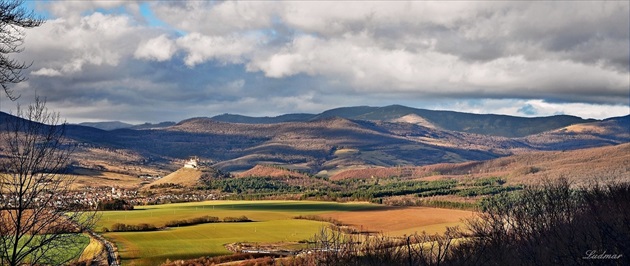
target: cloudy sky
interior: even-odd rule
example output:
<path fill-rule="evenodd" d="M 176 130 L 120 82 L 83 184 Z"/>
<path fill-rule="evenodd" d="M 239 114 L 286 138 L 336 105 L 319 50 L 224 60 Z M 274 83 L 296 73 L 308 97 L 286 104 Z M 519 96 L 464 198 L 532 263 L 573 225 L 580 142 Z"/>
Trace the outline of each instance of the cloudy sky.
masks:
<path fill-rule="evenodd" d="M 357 2 L 343 1 L 253 1 L 231 2 L 207 1 L 121 1 L 28 1 L 24 4 L 48 20 L 44 25 L 26 31 L 24 51 L 14 57 L 33 64 L 27 74 L 30 80 L 14 86 L 22 101 L 32 100 L 34 94 L 46 97 L 50 108 L 61 113 L 69 122 L 118 120 L 132 123 L 168 121 L 179 121 L 186 118 L 231 113 L 258 116 L 271 116 L 287 113 L 317 113 L 334 107 L 363 105 L 376 106 L 399 104 L 420 108 L 529 116 L 569 114 L 587 118 L 603 118 L 630 114 L 630 12 L 628 1 L 517 2 L 511 1 L 474 2 L 380 1 Z M 2 111 L 8 109 L 7 99 L 3 98 Z"/>

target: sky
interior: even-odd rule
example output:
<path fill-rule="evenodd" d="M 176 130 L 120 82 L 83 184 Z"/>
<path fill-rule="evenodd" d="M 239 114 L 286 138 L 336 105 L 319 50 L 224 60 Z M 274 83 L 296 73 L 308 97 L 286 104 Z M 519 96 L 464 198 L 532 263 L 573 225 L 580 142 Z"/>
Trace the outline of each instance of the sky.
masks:
<path fill-rule="evenodd" d="M 35 95 L 46 98 L 49 109 L 59 112 L 68 122 L 121 121 L 132 123 L 171 121 L 229 113 L 256 116 L 274 116 L 287 113 L 316 113 L 342 106 L 384 106 L 396 104 L 425 109 L 502 114 L 531 117 L 563 114 L 599 119 L 630 114 L 630 4 L 626 1 L 525 1 L 461 1 L 363 1 L 239 1 L 26 1 L 23 5 L 47 20 L 41 27 L 25 30 L 24 50 L 13 57 L 33 64 L 25 73 L 29 80 L 13 86 L 23 103 L 33 100 Z M 2 111 L 10 110 L 7 98 L 2 98 Z"/>

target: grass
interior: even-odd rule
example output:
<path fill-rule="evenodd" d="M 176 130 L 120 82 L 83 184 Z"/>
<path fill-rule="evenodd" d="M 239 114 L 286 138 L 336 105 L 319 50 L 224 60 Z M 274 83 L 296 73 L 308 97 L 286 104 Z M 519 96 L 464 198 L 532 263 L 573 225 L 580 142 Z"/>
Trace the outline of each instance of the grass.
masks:
<path fill-rule="evenodd" d="M 97 257 L 104 247 L 102 243 L 93 238 L 89 238 L 89 242 L 82 252 L 80 257 L 77 261 L 84 261 L 88 262 L 92 261 L 95 257 Z"/>
<path fill-rule="evenodd" d="M 134 224 L 147 223 L 162 227 L 169 221 L 174 220 L 183 220 L 207 215 L 222 218 L 228 216 L 236 217 L 244 215 L 254 221 L 263 221 L 291 219 L 295 216 L 303 214 L 314 214 L 338 211 L 375 210 L 384 208 L 386 207 L 364 203 L 345 203 L 323 202 L 301 201 L 208 201 L 204 202 L 186 203 L 146 206 L 136 207 L 136 210 L 130 211 L 113 211 L 103 212 L 97 228 L 98 231 L 104 227 L 110 228 L 115 223 Z"/>
<path fill-rule="evenodd" d="M 53 262 L 52 265 L 59 265 L 65 261 L 74 259 L 79 257 L 84 249 L 88 246 L 90 242 L 90 238 L 86 235 L 82 234 L 75 239 L 74 245 L 71 245 L 71 247 L 62 246 L 54 248 L 49 252 L 54 252 L 56 255 L 56 261 Z"/>
<path fill-rule="evenodd" d="M 67 261 L 73 261 L 78 259 L 82 252 L 90 242 L 90 238 L 86 235 L 82 234 L 80 235 L 73 236 L 72 243 L 71 245 L 67 246 L 58 245 L 46 251 L 46 255 L 50 257 L 53 261 L 46 261 L 47 264 L 54 265 L 60 265 Z M 32 264 L 31 257 L 27 256 L 23 264 Z M 33 242 L 41 241 L 39 236 L 35 236 Z M 20 243 L 23 244 L 24 240 Z"/>
<path fill-rule="evenodd" d="M 71 189 L 79 189 L 85 187 L 116 187 L 128 189 L 136 187 L 140 184 L 141 180 L 134 176 L 124 174 L 109 172 L 104 172 L 93 170 L 80 168 L 74 170 L 73 175 L 71 176 L 74 180 L 71 185 Z"/>
<path fill-rule="evenodd" d="M 104 235 L 117 244 L 124 265 L 158 265 L 169 259 L 183 259 L 231 254 L 223 245 L 236 242 L 255 242 L 262 243 L 285 242 L 292 242 L 311 239 L 325 223 L 314 221 L 292 219 L 298 215 L 313 215 L 334 212 L 340 212 L 383 209 L 387 207 L 365 203 L 348 203 L 293 201 L 206 201 L 208 202 L 185 203 L 137 207 L 134 211 L 117 211 L 103 212 L 97 229 L 104 227 L 110 228 L 115 223 L 135 224 L 146 223 L 153 224 L 159 227 L 164 226 L 168 221 L 186 219 L 208 215 L 222 218 L 228 216 L 236 217 L 244 215 L 255 222 L 239 223 L 216 223 L 174 228 L 152 232 L 113 232 Z"/>
<path fill-rule="evenodd" d="M 301 220 L 277 220 L 271 221 L 244 223 L 228 223 L 206 224 L 194 226 L 175 228 L 154 232 L 107 233 L 107 237 L 112 239 L 118 244 L 123 265 L 158 265 L 169 259 L 183 259 L 196 258 L 204 256 L 211 256 L 226 255 L 231 253 L 223 245 L 238 242 L 257 242 L 262 243 L 285 242 L 293 242 L 311 238 L 324 224 L 320 222 Z"/>
<path fill-rule="evenodd" d="M 472 212 L 468 211 L 419 207 L 403 208 L 364 203 L 348 203 L 301 201 L 209 201 L 205 202 L 171 204 L 139 207 L 132 211 L 115 211 L 103 212 L 98 228 L 109 227 L 114 223 L 136 224 L 147 223 L 160 227 L 169 221 L 187 219 L 208 215 L 223 218 L 227 216 L 237 217 L 243 215 L 254 221 L 242 223 L 214 223 L 172 228 L 150 232 L 111 232 L 103 234 L 118 245 L 123 265 L 159 265 L 168 259 L 172 260 L 224 255 L 231 254 L 224 246 L 231 243 L 241 242 L 256 243 L 288 243 L 311 239 L 326 223 L 317 221 L 293 219 L 300 215 L 315 215 L 335 218 L 356 227 L 385 233 L 389 235 L 399 235 L 425 231 L 430 233 L 443 232 L 446 226 L 453 226 L 461 223 L 460 218 L 472 216 Z"/>
<path fill-rule="evenodd" d="M 351 155 L 359 153 L 359 150 L 357 149 L 353 149 L 348 148 L 344 149 L 339 149 L 334 152 L 334 155 L 337 156 Z"/>

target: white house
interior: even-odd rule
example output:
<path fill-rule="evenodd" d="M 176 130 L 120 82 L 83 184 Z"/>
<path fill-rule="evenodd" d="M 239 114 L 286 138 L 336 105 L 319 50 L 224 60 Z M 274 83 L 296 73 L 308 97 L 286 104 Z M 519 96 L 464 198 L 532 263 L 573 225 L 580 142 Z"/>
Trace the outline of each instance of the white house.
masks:
<path fill-rule="evenodd" d="M 184 168 L 198 169 L 198 158 L 196 157 L 192 157 L 184 164 Z"/>

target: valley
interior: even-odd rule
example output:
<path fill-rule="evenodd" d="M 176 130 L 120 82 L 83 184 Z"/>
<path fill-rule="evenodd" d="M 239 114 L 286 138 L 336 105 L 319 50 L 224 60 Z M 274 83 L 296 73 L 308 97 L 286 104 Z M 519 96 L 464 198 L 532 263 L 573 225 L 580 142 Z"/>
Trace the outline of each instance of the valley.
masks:
<path fill-rule="evenodd" d="M 614 118 L 599 121 L 585 120 L 568 116 L 559 116 L 540 118 L 527 118 L 425 110 L 399 106 L 381 107 L 354 107 L 334 109 L 315 115 L 296 114 L 269 118 L 254 118 L 238 116 L 219 116 L 211 118 L 192 118 L 167 127 L 148 129 L 119 129 L 107 131 L 89 127 L 70 125 L 67 130 L 69 138 L 78 145 L 77 153 L 78 163 L 86 164 L 87 168 L 104 167 L 122 170 L 139 175 L 167 174 L 177 169 L 178 162 L 195 155 L 210 166 L 229 172 L 245 171 L 259 164 L 277 165 L 315 175 L 330 176 L 345 169 L 370 167 L 413 166 L 487 160 L 511 155 L 537 151 L 560 151 L 613 145 L 630 142 L 630 116 Z"/>
<path fill-rule="evenodd" d="M 421 232 L 441 235 L 450 227 L 464 226 L 480 212 L 489 198 L 521 191 L 549 180 L 568 180 L 573 188 L 602 184 L 630 182 L 630 116 L 595 121 L 566 116 L 527 118 L 423 110 L 399 106 L 382 107 L 353 107 L 330 110 L 317 115 L 293 114 L 270 118 L 258 118 L 230 115 L 207 118 L 192 118 L 180 122 L 141 127 L 126 125 L 122 128 L 107 130 L 77 125 L 66 125 L 65 145 L 74 151 L 66 168 L 68 178 L 72 178 L 71 192 L 55 198 L 104 211 L 95 230 L 117 246 L 123 265 L 157 265 L 168 261 L 227 256 L 224 260 L 239 260 L 240 256 L 231 254 L 258 247 L 265 251 L 306 252 L 314 247 L 313 236 L 330 227 L 357 236 L 384 235 L 392 239 Z"/>

